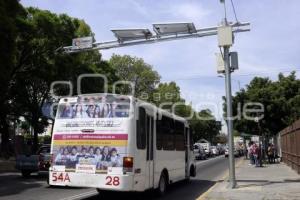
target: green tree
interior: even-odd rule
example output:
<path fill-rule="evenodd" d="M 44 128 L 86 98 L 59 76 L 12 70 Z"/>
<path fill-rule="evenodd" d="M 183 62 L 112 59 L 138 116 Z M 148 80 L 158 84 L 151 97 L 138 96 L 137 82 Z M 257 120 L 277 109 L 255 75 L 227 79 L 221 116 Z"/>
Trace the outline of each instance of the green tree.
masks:
<path fill-rule="evenodd" d="M 272 136 L 274 135 L 300 117 L 300 94 L 300 80 L 296 78 L 295 72 L 293 72 L 289 75 L 285 76 L 279 73 L 278 80 L 272 82 L 269 78 L 255 77 L 246 88 L 239 91 L 233 98 L 233 114 L 237 115 L 239 111 L 243 112 L 242 108 L 246 103 L 253 102 L 258 102 L 264 105 L 264 116 L 258 123 L 253 120 L 248 120 L 243 117 L 234 120 L 234 128 L 238 131 L 256 135 L 261 133 L 267 136 Z M 258 113 L 246 114 L 255 117 Z M 224 112 L 226 115 L 226 106 L 224 103 Z M 251 107 L 255 109 L 255 106 Z"/>
<path fill-rule="evenodd" d="M 140 58 L 134 57 L 127 55 L 122 56 L 114 54 L 109 61 L 110 66 L 115 70 L 116 74 L 120 80 L 125 81 L 129 81 L 133 83 L 135 87 L 134 89 L 136 97 L 141 97 L 145 95 L 151 96 L 160 80 L 160 75 L 154 70 L 153 70 L 152 66 L 144 62 L 144 60 Z M 118 87 L 121 94 L 128 94 L 131 88 L 125 85 Z"/>
<path fill-rule="evenodd" d="M 216 143 L 225 144 L 227 143 L 227 135 L 224 134 L 220 134 L 218 135 L 214 138 L 213 143 L 218 144 Z"/>
<path fill-rule="evenodd" d="M 11 108 L 12 106 L 11 101 L 12 97 L 10 91 L 11 86 L 13 82 L 13 77 L 15 74 L 17 69 L 15 64 L 17 47 L 16 43 L 17 33 L 17 26 L 21 18 L 25 16 L 25 13 L 22 7 L 17 0 L 0 0 L 0 38 L 0 72 L 1 70 L 0 77 L 0 120 L 1 146 L 1 151 L 4 156 L 8 155 L 9 128 L 9 122 L 8 120 L 11 113 Z"/>
<path fill-rule="evenodd" d="M 42 108 L 44 103 L 51 99 L 50 90 L 50 86 L 53 81 L 60 80 L 69 80 L 74 86 L 75 95 L 77 90 L 76 85 L 77 77 L 82 74 L 89 73 L 109 73 L 110 77 L 110 82 L 114 80 L 113 71 L 106 62 L 101 61 L 101 54 L 97 51 L 93 51 L 76 54 L 60 54 L 55 51 L 59 46 L 67 46 L 73 38 L 89 35 L 93 35 L 89 26 L 83 20 L 79 20 L 65 15 L 57 15 L 50 12 L 33 8 L 27 8 L 28 17 L 24 18 L 19 27 L 17 43 L 18 48 L 16 60 L 19 67 L 18 73 L 16 74 L 12 90 L 15 95 L 13 102 L 16 114 L 24 116 L 33 128 L 34 132 L 33 143 L 33 151 L 36 151 L 38 143 L 38 134 L 42 132 L 47 124 L 47 118 L 42 115 Z M 103 82 L 89 78 L 82 82 L 82 93 L 100 92 L 103 91 Z"/>
<path fill-rule="evenodd" d="M 221 129 L 221 127 L 220 122 L 217 121 L 209 109 L 205 109 L 207 110 L 202 110 L 194 115 L 192 119 L 190 121 L 190 125 L 193 131 L 193 139 L 194 141 L 198 141 L 199 139 L 203 139 L 203 138 L 211 142 L 214 142 Z"/>
<path fill-rule="evenodd" d="M 180 88 L 175 82 L 172 82 L 168 83 L 160 83 L 153 93 L 151 98 L 150 96 L 150 101 L 160 108 L 173 112 L 173 108 L 174 110 L 176 115 L 187 118 L 192 116 L 194 113 L 194 111 L 191 105 L 186 104 L 186 100 L 181 97 Z"/>

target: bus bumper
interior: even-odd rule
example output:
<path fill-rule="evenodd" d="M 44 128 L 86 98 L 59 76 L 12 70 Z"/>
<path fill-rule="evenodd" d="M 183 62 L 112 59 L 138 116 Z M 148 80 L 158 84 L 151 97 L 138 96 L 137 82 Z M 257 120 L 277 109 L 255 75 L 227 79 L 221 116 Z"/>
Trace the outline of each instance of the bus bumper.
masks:
<path fill-rule="evenodd" d="M 128 191 L 133 191 L 134 180 L 134 176 L 132 175 L 108 174 L 91 174 L 85 173 L 65 172 L 49 171 L 49 185 L 58 186 L 84 187 L 89 187 L 101 189 L 105 190 Z"/>

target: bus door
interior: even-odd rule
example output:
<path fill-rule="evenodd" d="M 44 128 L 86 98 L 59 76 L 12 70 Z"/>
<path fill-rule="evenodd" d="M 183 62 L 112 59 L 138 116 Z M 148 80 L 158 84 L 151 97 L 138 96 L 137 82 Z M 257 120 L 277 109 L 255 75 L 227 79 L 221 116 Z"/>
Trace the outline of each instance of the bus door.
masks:
<path fill-rule="evenodd" d="M 147 146 L 146 161 L 146 172 L 145 170 L 146 176 L 145 188 L 150 188 L 154 187 L 154 168 L 153 153 L 154 155 L 153 148 L 153 132 L 154 122 L 153 117 L 152 117 L 149 115 L 147 115 L 146 120 L 146 133 L 147 143 L 146 148 Z"/>

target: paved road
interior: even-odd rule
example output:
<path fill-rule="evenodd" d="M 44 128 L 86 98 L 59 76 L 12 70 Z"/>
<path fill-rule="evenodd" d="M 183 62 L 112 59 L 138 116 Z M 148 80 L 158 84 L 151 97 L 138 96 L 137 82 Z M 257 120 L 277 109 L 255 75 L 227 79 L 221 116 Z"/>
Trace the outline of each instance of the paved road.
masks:
<path fill-rule="evenodd" d="M 95 190 L 96 189 L 84 188 L 50 188 L 46 183 L 46 179 L 47 175 L 33 176 L 30 178 L 23 178 L 17 173 L 7 173 L 3 174 L 0 174 L 0 200 L 15 200 L 19 199 L 26 200 L 51 200 L 49 199 L 66 200 L 82 199 L 89 200 L 95 200 L 101 198 Z M 222 156 L 211 159 L 197 162 L 197 177 L 193 178 L 189 183 L 182 182 L 171 185 L 168 192 L 164 197 L 158 198 L 155 196 L 153 191 L 150 191 L 142 193 L 123 193 L 113 194 L 109 193 L 109 200 L 122 198 L 123 199 L 142 199 L 146 200 L 165 199 L 179 200 L 183 199 L 190 200 L 195 199 L 210 188 L 216 181 L 221 180 L 225 173 L 228 166 L 227 158 Z"/>

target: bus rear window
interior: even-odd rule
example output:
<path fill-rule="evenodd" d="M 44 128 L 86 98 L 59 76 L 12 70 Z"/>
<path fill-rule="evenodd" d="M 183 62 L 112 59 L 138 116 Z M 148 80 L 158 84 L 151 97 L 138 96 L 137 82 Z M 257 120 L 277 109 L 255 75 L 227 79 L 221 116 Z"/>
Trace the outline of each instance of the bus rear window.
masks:
<path fill-rule="evenodd" d="M 59 104 L 57 113 L 56 118 L 64 119 L 69 118 L 125 118 L 129 117 L 130 101 L 129 97 L 116 97 L 112 96 L 88 97 L 78 97 L 77 103 L 69 103 L 67 102 Z"/>

